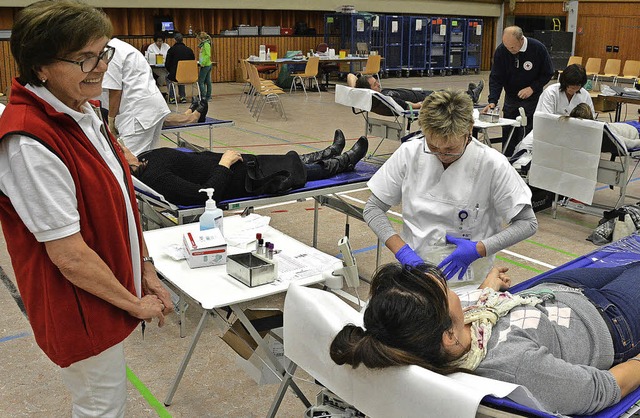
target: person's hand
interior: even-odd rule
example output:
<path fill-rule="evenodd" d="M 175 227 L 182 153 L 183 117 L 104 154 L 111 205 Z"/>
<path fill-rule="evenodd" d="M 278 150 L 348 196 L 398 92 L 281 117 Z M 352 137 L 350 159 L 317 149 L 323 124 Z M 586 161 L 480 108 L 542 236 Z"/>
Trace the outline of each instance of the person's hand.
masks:
<path fill-rule="evenodd" d="M 533 94 L 533 90 L 531 87 L 527 87 L 522 89 L 518 92 L 518 97 L 523 100 L 528 98 Z"/>
<path fill-rule="evenodd" d="M 235 163 L 239 161 L 242 161 L 242 157 L 240 153 L 240 152 L 232 150 L 226 150 L 220 160 L 219 165 L 225 166 L 225 167 L 229 168 Z"/>
<path fill-rule="evenodd" d="M 413 267 L 424 263 L 421 257 L 417 255 L 411 247 L 407 244 L 405 244 L 396 252 L 395 256 L 398 261 L 404 266 L 411 266 Z"/>
<path fill-rule="evenodd" d="M 484 107 L 481 112 L 481 113 L 485 113 L 485 114 L 492 110 L 496 107 L 496 105 L 492 103 L 490 103 Z"/>
<path fill-rule="evenodd" d="M 109 129 L 111 132 L 116 138 L 119 137 L 119 133 L 116 128 L 115 123 L 115 117 L 108 117 L 108 125 Z"/>
<path fill-rule="evenodd" d="M 489 287 L 497 291 L 505 291 L 509 289 L 511 285 L 511 280 L 507 274 L 508 268 L 506 267 L 493 267 L 487 275 L 486 279 L 482 283 L 479 287 L 481 289 Z"/>
<path fill-rule="evenodd" d="M 461 238 L 456 238 L 447 234 L 446 237 L 447 241 L 457 246 L 455 250 L 438 265 L 438 268 L 442 269 L 444 276 L 449 280 L 458 274 L 458 279 L 461 280 L 470 264 L 482 256 L 477 252 L 477 242 Z"/>
<path fill-rule="evenodd" d="M 156 295 L 146 295 L 140 299 L 134 311 L 129 311 L 129 314 L 137 318 L 150 322 L 155 318 L 158 318 L 158 326 L 161 327 L 164 325 L 164 316 L 163 312 L 165 308 L 164 304 Z"/>
<path fill-rule="evenodd" d="M 158 277 L 154 266 L 149 263 L 143 263 L 142 288 L 145 295 L 155 295 L 160 300 L 163 305 L 163 314 L 167 315 L 173 312 L 174 308 L 170 293 L 168 291 L 162 284 Z"/>

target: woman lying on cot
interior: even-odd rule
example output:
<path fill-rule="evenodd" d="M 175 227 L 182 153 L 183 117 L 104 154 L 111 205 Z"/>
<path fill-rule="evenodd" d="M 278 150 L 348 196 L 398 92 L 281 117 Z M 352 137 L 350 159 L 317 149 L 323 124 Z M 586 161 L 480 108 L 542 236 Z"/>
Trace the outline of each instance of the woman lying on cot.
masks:
<path fill-rule="evenodd" d="M 640 123 L 633 121 L 615 122 L 613 123 L 605 122 L 606 126 L 615 134 L 617 138 L 623 141 L 628 150 L 640 148 Z M 527 164 L 531 161 L 535 131 L 535 128 L 523 139 L 514 152 L 513 164 L 517 169 Z M 565 119 L 571 117 L 591 120 L 595 120 L 591 107 L 588 103 L 580 103 L 573 108 L 568 116 L 563 116 Z"/>
<path fill-rule="evenodd" d="M 640 385 L 640 280 L 640 261 L 623 266 L 611 268 L 585 268 L 555 272 L 529 289 L 513 295 L 502 291 L 509 287 L 511 281 L 505 275 L 506 269 L 493 269 L 478 290 L 460 297 L 447 287 L 447 282 L 440 270 L 429 264 L 404 268 L 394 264 L 383 266 L 375 275 L 371 283 L 370 300 L 364 314 L 364 328 L 347 324 L 333 340 L 330 349 L 331 358 L 338 364 L 376 368 L 415 364 L 441 374 L 463 371 L 527 387 L 548 411 L 564 414 L 592 414 L 616 403 Z"/>
<path fill-rule="evenodd" d="M 637 127 L 625 122 L 621 122 L 609 123 L 605 122 L 606 126 L 620 139 L 624 142 L 627 149 L 634 149 L 640 147 L 640 133 Z M 583 103 L 581 103 L 572 110 L 569 116 L 584 119 L 593 120 L 594 116 L 590 107 Z"/>
<path fill-rule="evenodd" d="M 300 155 L 293 151 L 283 155 L 247 155 L 230 149 L 223 153 L 203 152 L 185 152 L 170 148 L 159 148 L 144 152 L 137 157 L 124 148 L 133 175 L 163 196 L 172 203 L 180 205 L 203 205 L 207 198 L 205 194 L 198 191 L 203 188 L 214 188 L 213 200 L 219 201 L 261 194 L 280 194 L 294 188 L 302 187 L 308 181 L 325 179 L 339 173 L 353 170 L 357 162 L 365 156 L 368 149 L 367 137 L 361 137 L 348 152 L 342 153 L 346 142 L 341 130 L 336 129 L 332 145 L 321 151 Z"/>

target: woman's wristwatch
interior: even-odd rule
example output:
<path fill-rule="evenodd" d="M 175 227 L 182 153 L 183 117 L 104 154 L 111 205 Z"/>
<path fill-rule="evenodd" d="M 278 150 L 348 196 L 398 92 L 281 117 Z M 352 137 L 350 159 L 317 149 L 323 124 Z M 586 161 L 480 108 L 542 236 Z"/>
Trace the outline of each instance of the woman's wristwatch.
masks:
<path fill-rule="evenodd" d="M 152 257 L 148 256 L 144 256 L 142 260 L 144 264 L 144 262 L 149 262 L 153 265 L 154 265 L 154 261 Z"/>

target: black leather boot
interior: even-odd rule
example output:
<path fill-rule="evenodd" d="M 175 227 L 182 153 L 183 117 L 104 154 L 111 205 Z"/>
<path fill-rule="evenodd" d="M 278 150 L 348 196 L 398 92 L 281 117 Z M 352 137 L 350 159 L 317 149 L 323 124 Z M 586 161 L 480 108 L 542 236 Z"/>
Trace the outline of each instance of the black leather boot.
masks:
<path fill-rule="evenodd" d="M 313 163 L 336 156 L 340 155 L 345 147 L 346 141 L 343 133 L 341 130 L 337 129 L 334 134 L 334 140 L 332 145 L 323 150 L 301 155 L 300 158 L 304 164 L 309 164 Z"/>
<path fill-rule="evenodd" d="M 351 171 L 353 170 L 357 162 L 361 160 L 366 154 L 368 150 L 368 139 L 362 135 L 350 150 L 337 157 L 323 160 L 319 162 L 329 174 L 331 176 L 344 172 Z"/>
<path fill-rule="evenodd" d="M 477 85 L 473 83 L 469 83 L 467 92 L 472 99 L 473 103 L 475 104 L 479 101 L 480 95 L 483 89 L 484 85 L 484 81 L 482 80 L 481 79 Z"/>

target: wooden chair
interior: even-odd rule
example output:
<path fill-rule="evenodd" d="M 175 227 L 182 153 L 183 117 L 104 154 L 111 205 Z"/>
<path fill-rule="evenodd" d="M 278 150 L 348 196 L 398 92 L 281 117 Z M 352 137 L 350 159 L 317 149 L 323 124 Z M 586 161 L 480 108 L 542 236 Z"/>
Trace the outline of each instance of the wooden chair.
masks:
<path fill-rule="evenodd" d="M 635 84 L 640 77 L 640 61 L 636 60 L 626 60 L 622 72 L 622 76 L 616 77 L 615 84 L 621 81 L 624 83 L 628 83 Z"/>
<path fill-rule="evenodd" d="M 248 72 L 252 89 L 252 94 L 253 98 L 251 105 L 250 112 L 252 112 L 252 116 L 256 116 L 256 121 L 258 121 L 265 104 L 268 103 L 275 108 L 282 117 L 287 120 L 283 105 L 279 97 L 279 93 L 283 95 L 284 91 L 271 82 L 265 80 L 261 80 L 257 72 L 257 68 L 245 60 L 245 64 Z"/>
<path fill-rule="evenodd" d="M 369 55 L 364 69 L 359 73 L 362 75 L 374 75 L 378 78 L 378 82 L 381 84 L 380 74 L 381 62 L 381 55 Z"/>
<path fill-rule="evenodd" d="M 585 70 L 588 78 L 589 77 L 590 77 L 594 79 L 600 73 L 601 63 L 601 58 L 588 58 L 585 66 Z"/>
<path fill-rule="evenodd" d="M 582 65 L 582 57 L 580 56 L 570 56 L 565 68 L 571 65 L 575 64 Z M 561 73 L 562 75 L 563 70 L 558 70 L 558 81 Z"/>
<path fill-rule="evenodd" d="M 169 89 L 173 91 L 173 96 L 175 99 L 176 110 L 178 110 L 178 104 L 179 100 L 177 92 L 178 92 L 178 86 L 183 85 L 191 85 L 193 95 L 194 85 L 198 92 L 197 96 L 201 100 L 201 94 L 198 82 L 198 74 L 199 76 L 198 63 L 196 60 L 182 60 L 178 62 L 176 73 L 176 81 L 170 81 Z"/>
<path fill-rule="evenodd" d="M 609 79 L 613 82 L 615 82 L 616 77 L 619 75 L 621 67 L 621 59 L 607 59 L 605 65 L 604 70 L 602 74 L 597 74 L 595 80 L 598 81 L 602 81 L 603 78 Z"/>
<path fill-rule="evenodd" d="M 302 73 L 293 73 L 289 74 L 293 77 L 292 83 L 290 89 L 290 94 L 292 89 L 296 89 L 296 80 L 300 80 L 306 98 L 307 96 L 305 84 L 305 80 L 314 80 L 319 94 L 321 94 L 320 87 L 317 78 L 319 63 L 319 57 L 309 57 L 305 67 L 305 71 Z"/>

